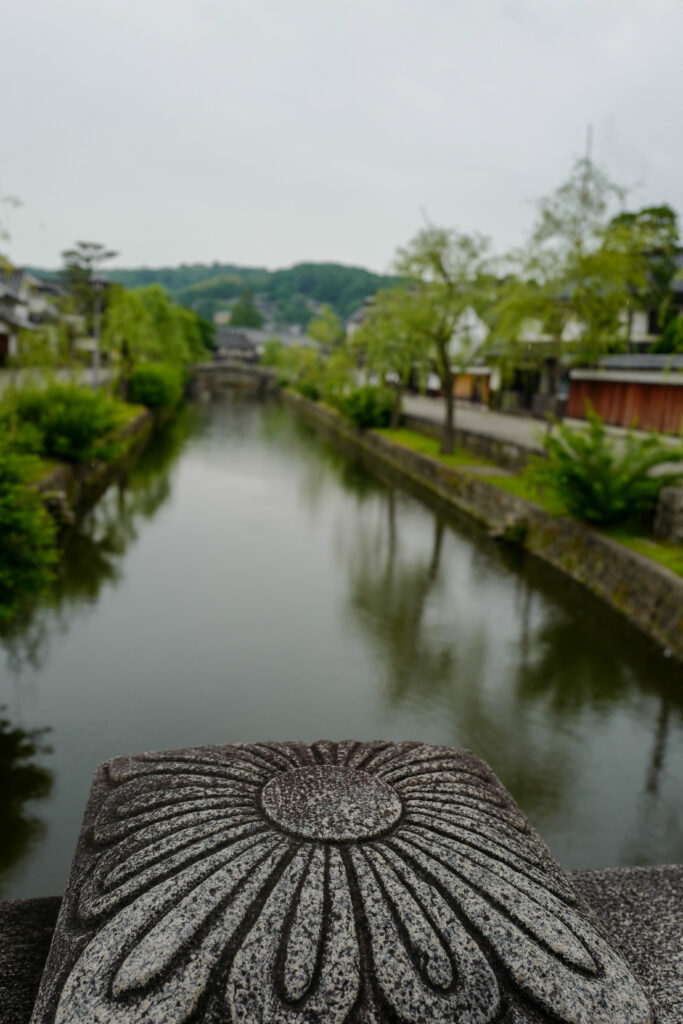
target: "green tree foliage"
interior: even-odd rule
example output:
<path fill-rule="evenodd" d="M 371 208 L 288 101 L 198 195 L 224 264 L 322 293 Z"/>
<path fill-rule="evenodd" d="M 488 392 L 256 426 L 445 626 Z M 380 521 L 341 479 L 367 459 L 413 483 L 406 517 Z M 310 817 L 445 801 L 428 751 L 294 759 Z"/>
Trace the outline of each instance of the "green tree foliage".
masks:
<path fill-rule="evenodd" d="M 677 256 L 680 240 L 677 214 L 668 204 L 646 207 L 634 212 L 624 211 L 614 217 L 608 226 L 607 237 L 614 246 L 623 248 L 635 264 L 633 287 L 633 304 L 640 309 L 655 310 L 659 324 L 663 328 L 676 316 L 672 306 L 672 284 L 677 272 Z"/>
<path fill-rule="evenodd" d="M 261 358 L 262 365 L 272 367 L 278 367 L 282 362 L 285 347 L 281 339 L 276 336 L 272 336 L 265 341 Z"/>
<path fill-rule="evenodd" d="M 33 469 L 33 461 L 0 445 L 0 623 L 7 621 L 16 613 L 29 596 L 41 593 L 51 581 L 51 570 L 56 558 L 56 546 L 55 527 L 36 490 L 30 487 L 29 483 Z"/>
<path fill-rule="evenodd" d="M 263 323 L 263 318 L 256 306 L 254 302 L 253 292 L 248 288 L 244 288 L 237 302 L 232 308 L 230 323 L 231 326 L 240 326 L 245 327 L 260 328 Z"/>
<path fill-rule="evenodd" d="M 343 397 L 351 388 L 355 365 L 353 353 L 347 345 L 341 345 L 325 356 L 318 348 L 301 345 L 286 347 L 277 339 L 272 339 L 267 345 L 267 358 L 266 365 L 271 365 L 276 369 L 281 383 L 292 388 L 313 401 L 322 400 L 331 405 L 339 406 Z"/>
<path fill-rule="evenodd" d="M 573 429 L 557 422 L 555 433 L 546 435 L 543 440 L 548 459 L 537 459 L 531 470 L 532 478 L 557 496 L 572 515 L 599 525 L 608 525 L 638 517 L 651 516 L 655 508 L 659 490 L 663 485 L 683 480 L 683 469 L 653 474 L 653 470 L 666 464 L 683 463 L 683 445 L 673 446 L 662 442 L 658 436 L 639 437 L 630 433 L 624 438 L 615 439 L 608 434 L 605 425 L 592 408 L 587 407 L 588 429 Z"/>
<path fill-rule="evenodd" d="M 303 295 L 295 295 L 277 299 L 276 303 L 277 317 L 280 323 L 287 325 L 294 325 L 302 328 L 306 328 L 311 318 L 312 309 L 308 300 Z"/>
<path fill-rule="evenodd" d="M 278 354 L 276 366 L 281 383 L 291 387 L 310 399 L 316 401 L 321 397 L 323 371 L 321 358 L 316 348 L 297 346 L 283 347 Z"/>
<path fill-rule="evenodd" d="M 71 462 L 112 459 L 120 453 L 122 443 L 115 437 L 125 417 L 126 409 L 124 405 L 101 391 L 94 391 L 69 383 L 54 382 L 44 387 L 34 386 L 21 388 L 6 398 L 0 411 L 0 428 L 10 438 L 18 435 L 21 447 L 36 454 Z"/>
<path fill-rule="evenodd" d="M 103 320 L 102 347 L 120 360 L 126 368 L 126 377 L 137 362 L 148 360 L 164 361 L 179 365 L 203 359 L 213 342 L 213 326 L 191 311 L 173 303 L 161 286 L 153 285 L 132 291 L 114 284 L 111 289 L 108 306 Z"/>
<path fill-rule="evenodd" d="M 361 352 L 368 371 L 377 375 L 383 383 L 391 376 L 394 386 L 394 400 L 391 422 L 392 427 L 397 427 L 400 416 L 402 396 L 413 375 L 422 376 L 429 366 L 432 355 L 433 345 L 431 333 L 433 325 L 433 312 L 429 295 L 422 290 L 404 287 L 379 291 L 359 330 L 353 336 L 353 346 Z"/>
<path fill-rule="evenodd" d="M 397 283 L 396 277 L 378 275 L 362 268 L 345 266 L 331 263 L 302 263 L 288 269 L 275 271 L 271 274 L 263 290 L 264 297 L 278 306 L 295 296 L 300 296 L 311 302 L 330 305 L 341 320 L 345 320 L 355 312 L 365 299 L 381 288 L 389 287 Z"/>
<path fill-rule="evenodd" d="M 65 335 L 56 324 L 43 324 L 33 329 L 19 331 L 17 341 L 17 350 L 11 361 L 14 366 L 25 368 L 55 368 L 66 361 L 64 347 Z"/>
<path fill-rule="evenodd" d="M 420 231 L 405 248 L 399 249 L 396 260 L 396 266 L 399 273 L 411 282 L 423 305 L 425 326 L 432 345 L 446 399 L 443 452 L 449 454 L 454 451 L 454 398 L 453 389 L 455 377 L 453 370 L 454 351 L 451 343 L 458 322 L 470 306 L 476 310 L 480 303 L 488 273 L 487 255 L 489 240 L 481 235 L 470 235 L 430 225 Z"/>
<path fill-rule="evenodd" d="M 108 249 L 105 245 L 95 242 L 77 241 L 72 248 L 62 252 L 64 265 L 60 275 L 63 283 L 72 297 L 78 313 L 89 318 L 91 316 L 94 304 L 94 294 L 92 280 L 104 263 L 118 255 L 116 251 Z"/>
<path fill-rule="evenodd" d="M 320 389 L 323 400 L 332 405 L 338 405 L 351 388 L 355 366 L 353 351 L 346 345 L 340 345 L 329 354 L 320 358 L 321 373 L 321 380 Z"/>
<path fill-rule="evenodd" d="M 152 285 L 138 289 L 135 293 L 140 299 L 150 319 L 156 342 L 154 357 L 176 364 L 187 364 L 191 359 L 191 349 L 186 333 L 186 322 L 179 307 L 172 302 L 164 288 L 159 285 Z"/>
<path fill-rule="evenodd" d="M 203 317 L 210 319 L 217 310 L 227 307 L 228 303 L 239 297 L 244 287 L 243 283 L 238 276 L 215 276 L 191 285 L 173 292 L 174 300 L 191 309 Z"/>
<path fill-rule="evenodd" d="M 183 361 L 195 362 L 205 358 L 208 351 L 213 346 L 215 333 L 213 324 L 191 311 L 180 306 L 174 306 L 187 351 L 187 357 Z"/>
<path fill-rule="evenodd" d="M 151 409 L 168 408 L 175 406 L 181 399 L 183 392 L 183 376 L 181 370 L 176 366 L 165 364 L 144 363 L 134 368 L 131 373 L 129 383 L 129 400 L 134 403 L 144 405 Z"/>
<path fill-rule="evenodd" d="M 394 396 L 390 389 L 368 385 L 353 389 L 339 399 L 339 407 L 343 414 L 361 429 L 369 429 L 386 427 L 390 425 L 395 402 Z"/>
<path fill-rule="evenodd" d="M 324 347 L 330 349 L 340 344 L 344 339 L 345 333 L 338 317 L 330 305 L 324 304 L 318 315 L 311 319 L 307 328 L 307 335 Z"/>
<path fill-rule="evenodd" d="M 108 279 L 130 288 L 157 283 L 164 286 L 175 300 L 209 319 L 216 311 L 226 308 L 247 286 L 255 296 L 268 302 L 274 307 L 276 320 L 283 324 L 296 324 L 305 328 L 318 305 L 328 303 L 343 322 L 360 307 L 365 299 L 381 288 L 387 288 L 399 283 L 396 277 L 375 274 L 362 268 L 330 264 L 303 263 L 287 269 L 270 272 L 261 268 L 246 268 L 228 264 L 213 263 L 209 265 L 184 265 L 174 268 L 128 270 L 120 269 L 108 271 Z"/>
<path fill-rule="evenodd" d="M 114 284 L 110 292 L 108 307 L 103 319 L 102 340 L 102 349 L 121 358 L 128 358 L 132 361 L 148 358 L 156 358 L 161 356 L 162 339 L 158 334 L 153 318 L 139 291 L 130 291 Z"/>
<path fill-rule="evenodd" d="M 509 259 L 514 271 L 503 282 L 497 298 L 491 342 L 513 345 L 513 358 L 522 351 L 527 359 L 533 345 L 540 361 L 552 355 L 554 370 L 553 390 L 556 394 L 564 354 L 591 360 L 606 352 L 622 349 L 627 343 L 629 324 L 623 313 L 633 307 L 634 297 L 646 288 L 646 267 L 642 254 L 643 234 L 626 219 L 612 214 L 625 195 L 591 160 L 581 159 L 576 162 L 566 182 L 538 203 L 538 217 L 527 246 Z"/>
<path fill-rule="evenodd" d="M 683 353 L 683 316 L 679 314 L 668 322 L 657 342 L 652 346 L 652 351 L 657 354 L 672 354 Z"/>

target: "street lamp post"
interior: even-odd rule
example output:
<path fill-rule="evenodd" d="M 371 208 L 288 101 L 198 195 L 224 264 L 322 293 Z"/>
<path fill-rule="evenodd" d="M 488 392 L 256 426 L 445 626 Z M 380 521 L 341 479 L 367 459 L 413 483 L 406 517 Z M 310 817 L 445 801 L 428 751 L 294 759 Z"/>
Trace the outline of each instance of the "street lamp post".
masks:
<path fill-rule="evenodd" d="M 100 366 L 100 344 L 101 322 L 101 299 L 106 283 L 104 279 L 94 276 L 90 279 L 94 294 L 93 339 L 94 343 L 92 357 L 93 384 L 95 388 L 99 388 Z"/>

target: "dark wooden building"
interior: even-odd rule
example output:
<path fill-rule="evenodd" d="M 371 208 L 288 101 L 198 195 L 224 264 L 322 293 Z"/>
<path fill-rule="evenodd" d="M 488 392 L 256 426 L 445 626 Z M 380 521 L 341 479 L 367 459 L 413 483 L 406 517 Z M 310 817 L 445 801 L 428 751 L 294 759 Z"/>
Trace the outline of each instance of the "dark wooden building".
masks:
<path fill-rule="evenodd" d="M 650 429 L 672 434 L 683 433 L 683 356 L 647 355 L 624 355 L 604 358 L 596 368 L 571 370 L 570 384 L 566 415 L 572 418 L 584 418 L 588 402 L 603 420 L 609 424 L 645 430 Z"/>

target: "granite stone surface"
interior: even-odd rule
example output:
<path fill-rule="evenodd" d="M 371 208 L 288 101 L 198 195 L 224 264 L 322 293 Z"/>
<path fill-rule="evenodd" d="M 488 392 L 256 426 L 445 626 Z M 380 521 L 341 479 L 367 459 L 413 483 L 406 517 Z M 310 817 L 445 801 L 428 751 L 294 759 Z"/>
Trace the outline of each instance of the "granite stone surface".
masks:
<path fill-rule="evenodd" d="M 0 901 L 0 1021 L 4 1024 L 27 1024 L 33 1008 L 39 982 L 50 945 L 61 901 L 56 897 L 40 899 Z"/>
<path fill-rule="evenodd" d="M 615 948 L 620 951 L 642 983 L 655 1009 L 657 1024 L 683 1024 L 683 866 L 662 866 L 649 868 L 639 867 L 573 873 L 574 886 L 604 924 Z"/>
<path fill-rule="evenodd" d="M 578 871 L 570 873 L 572 883 L 597 915 L 608 937 L 621 952 L 655 1004 L 657 1024 L 681 1024 L 683 1020 L 683 946 L 681 939 L 683 916 L 683 865 L 657 867 L 617 868 L 595 871 Z M 57 898 L 37 898 L 0 902 L 0 1002 L 3 1024 L 29 1024 L 61 899 Z"/>
<path fill-rule="evenodd" d="M 119 758 L 100 767 L 96 773 L 78 847 L 32 1019 L 35 1024 L 175 1024 L 183 1021 L 248 1024 L 423 1022 L 471 1024 L 647 1024 L 655 1019 L 645 992 L 624 959 L 613 949 L 597 920 L 489 768 L 470 753 L 420 744 L 351 742 L 208 747 Z"/>

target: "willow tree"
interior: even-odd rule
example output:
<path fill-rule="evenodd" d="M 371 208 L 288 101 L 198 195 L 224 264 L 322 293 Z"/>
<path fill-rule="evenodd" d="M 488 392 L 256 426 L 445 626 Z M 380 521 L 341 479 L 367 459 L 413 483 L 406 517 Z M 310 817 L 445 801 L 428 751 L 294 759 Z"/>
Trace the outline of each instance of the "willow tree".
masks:
<path fill-rule="evenodd" d="M 329 304 L 324 304 L 317 315 L 310 320 L 306 330 L 306 334 L 326 349 L 331 350 L 343 342 L 345 335 L 344 329 L 337 315 Z"/>
<path fill-rule="evenodd" d="M 391 378 L 395 391 L 395 396 L 391 419 L 392 428 L 398 426 L 403 395 L 413 374 L 420 374 L 428 367 L 432 342 L 432 333 L 434 326 L 434 306 L 423 291 L 414 288 L 398 287 L 394 289 L 379 291 L 363 323 L 353 337 L 353 344 L 362 354 L 367 369 L 384 381 Z"/>
<path fill-rule="evenodd" d="M 536 343 L 544 343 L 544 353 L 551 358 L 551 390 L 556 396 L 562 365 L 568 355 L 582 361 L 590 361 L 607 352 L 622 349 L 628 344 L 630 314 L 636 297 L 646 286 L 647 267 L 643 255 L 643 232 L 617 214 L 626 193 L 588 158 L 577 160 L 566 182 L 537 203 L 537 218 L 526 246 L 509 258 L 512 272 L 501 285 L 491 339 L 526 359 Z"/>
<path fill-rule="evenodd" d="M 483 281 L 487 279 L 489 242 L 487 238 L 479 234 L 471 235 L 430 225 L 420 231 L 405 248 L 399 249 L 396 259 L 396 269 L 412 286 L 429 312 L 427 319 L 427 330 L 445 393 L 445 417 L 442 449 L 443 453 L 453 453 L 455 439 L 454 416 L 455 412 L 454 385 L 457 374 L 458 354 L 452 344 L 459 322 L 470 307 L 476 310 L 480 303 Z"/>

